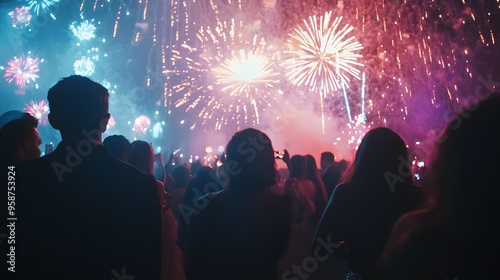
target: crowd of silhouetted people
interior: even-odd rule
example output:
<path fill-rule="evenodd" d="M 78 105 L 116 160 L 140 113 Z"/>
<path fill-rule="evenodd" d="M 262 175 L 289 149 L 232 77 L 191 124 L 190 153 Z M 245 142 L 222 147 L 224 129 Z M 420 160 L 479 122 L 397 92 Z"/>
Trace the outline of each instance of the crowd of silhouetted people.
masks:
<path fill-rule="evenodd" d="M 0 117 L 0 158 L 2 170 L 2 221 L 0 246 L 6 279 L 95 280 L 125 279 L 148 280 L 209 280 L 398 279 L 500 279 L 500 144 L 500 94 L 494 93 L 451 119 L 434 143 L 431 163 L 425 172 L 426 180 L 417 186 L 412 171 L 410 152 L 406 143 L 395 131 L 385 127 L 372 128 L 363 138 L 351 162 L 337 161 L 333 153 L 326 151 L 321 154 L 319 166 L 312 155 L 290 155 L 288 151 L 275 151 L 270 138 L 262 131 L 250 128 L 236 132 L 227 144 L 218 164 L 205 166 L 199 161 L 184 165 L 173 152 L 166 163 L 147 141 L 130 141 L 122 135 L 102 136 L 110 117 L 108 110 L 108 91 L 101 85 L 85 77 L 74 75 L 60 80 L 48 92 L 50 126 L 60 131 L 62 140 L 55 149 L 40 157 L 42 140 L 37 130 L 38 119 L 19 111 L 8 111 Z M 277 170 L 277 161 L 283 161 L 287 170 Z"/>

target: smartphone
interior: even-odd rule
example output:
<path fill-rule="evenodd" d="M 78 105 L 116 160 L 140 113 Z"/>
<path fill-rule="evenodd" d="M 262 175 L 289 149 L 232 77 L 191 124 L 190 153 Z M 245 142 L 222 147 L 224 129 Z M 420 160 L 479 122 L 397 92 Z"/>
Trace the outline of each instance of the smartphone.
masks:
<path fill-rule="evenodd" d="M 54 149 L 54 144 L 51 142 L 45 145 L 45 149 L 44 154 L 46 155 L 52 153 Z"/>
<path fill-rule="evenodd" d="M 177 155 L 181 150 L 181 148 L 176 148 L 178 149 L 174 149 L 172 153 L 174 154 L 172 155 Z"/>
<path fill-rule="evenodd" d="M 274 151 L 275 158 L 283 159 L 281 158 L 283 158 L 285 154 L 284 150 L 276 150 L 278 151 Z"/>

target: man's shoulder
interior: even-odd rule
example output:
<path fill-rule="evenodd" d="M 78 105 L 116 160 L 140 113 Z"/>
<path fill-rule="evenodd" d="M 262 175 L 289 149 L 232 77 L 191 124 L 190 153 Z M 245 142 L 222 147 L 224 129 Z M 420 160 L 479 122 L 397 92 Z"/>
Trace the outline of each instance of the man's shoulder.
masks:
<path fill-rule="evenodd" d="M 157 186 L 153 175 L 147 174 L 143 172 L 131 165 L 115 158 L 103 147 L 100 147 L 99 151 L 98 156 L 92 159 L 96 163 L 101 167 L 104 168 L 111 178 L 121 179 L 121 181 L 129 182 L 144 181 L 149 181 L 151 185 Z"/>
<path fill-rule="evenodd" d="M 62 183 L 66 183 L 66 179 L 69 179 L 68 184 L 72 184 L 76 181 L 86 181 L 97 185 L 109 183 L 113 185 L 136 185 L 140 186 L 149 185 L 156 190 L 156 183 L 153 175 L 147 174 L 128 164 L 112 157 L 111 155 L 104 151 L 98 151 L 98 153 L 88 157 L 82 157 L 81 161 L 73 161 L 67 158 L 65 154 L 50 154 L 37 159 L 19 164 L 18 168 L 20 176 L 28 183 L 33 181 L 43 184 Z"/>
<path fill-rule="evenodd" d="M 39 176 L 44 176 L 49 174 L 46 170 L 50 169 L 54 162 L 58 162 L 54 157 L 54 156 L 49 154 L 42 157 L 27 161 L 19 163 L 14 166 L 18 174 L 20 174 L 22 178 L 29 179 L 35 179 Z"/>
<path fill-rule="evenodd" d="M 418 240 L 422 241 L 423 239 L 437 233 L 442 231 L 444 226 L 438 215 L 432 211 L 426 209 L 409 212 L 405 214 L 398 219 L 393 228 L 393 235 L 398 236 L 402 238 L 407 242 L 412 243 L 420 243 Z"/>

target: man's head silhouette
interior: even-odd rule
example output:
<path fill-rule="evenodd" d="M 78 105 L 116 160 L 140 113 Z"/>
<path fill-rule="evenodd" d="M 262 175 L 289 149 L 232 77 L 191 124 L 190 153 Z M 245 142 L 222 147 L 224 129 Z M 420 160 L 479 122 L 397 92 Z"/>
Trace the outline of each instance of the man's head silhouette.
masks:
<path fill-rule="evenodd" d="M 93 139 L 101 142 L 100 136 L 105 130 L 110 116 L 108 112 L 108 100 L 109 94 L 106 88 L 86 77 L 77 75 L 73 75 L 62 79 L 48 91 L 48 97 L 50 112 L 48 117 L 51 124 L 55 129 L 60 130 L 63 139 L 74 138 L 83 138 L 83 131 L 95 130 L 99 132 L 93 134 L 100 139 Z"/>

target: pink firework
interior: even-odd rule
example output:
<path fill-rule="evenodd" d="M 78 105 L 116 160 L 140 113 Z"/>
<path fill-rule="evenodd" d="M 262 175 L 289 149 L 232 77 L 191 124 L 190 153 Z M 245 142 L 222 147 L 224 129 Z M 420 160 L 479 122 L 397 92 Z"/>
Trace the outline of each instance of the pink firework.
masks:
<path fill-rule="evenodd" d="M 115 126 L 116 124 L 116 122 L 113 116 L 110 116 L 109 121 L 108 119 L 107 129 L 109 129 Z"/>
<path fill-rule="evenodd" d="M 39 59 L 36 57 L 30 57 L 29 54 L 26 58 L 20 57 L 19 58 L 15 57 L 9 61 L 7 66 L 5 75 L 4 76 L 7 82 L 11 83 L 14 79 L 16 84 L 21 88 L 25 88 L 27 84 L 34 82 L 39 76 L 35 73 L 39 73 Z"/>
<path fill-rule="evenodd" d="M 15 28 L 21 29 L 28 26 L 30 23 L 32 16 L 28 8 L 24 7 L 18 7 L 8 13 L 11 19 L 12 26 Z"/>
<path fill-rule="evenodd" d="M 139 133 L 146 134 L 147 132 L 147 131 L 151 125 L 151 121 L 150 120 L 147 116 L 141 115 L 134 121 L 133 129 L 132 130 Z"/>
<path fill-rule="evenodd" d="M 25 111 L 37 119 L 38 119 L 40 125 L 46 125 L 48 121 L 48 117 L 49 109 L 48 103 L 44 100 L 39 101 L 41 102 L 31 101 L 30 102 L 30 103 L 25 105 L 24 111 Z"/>

